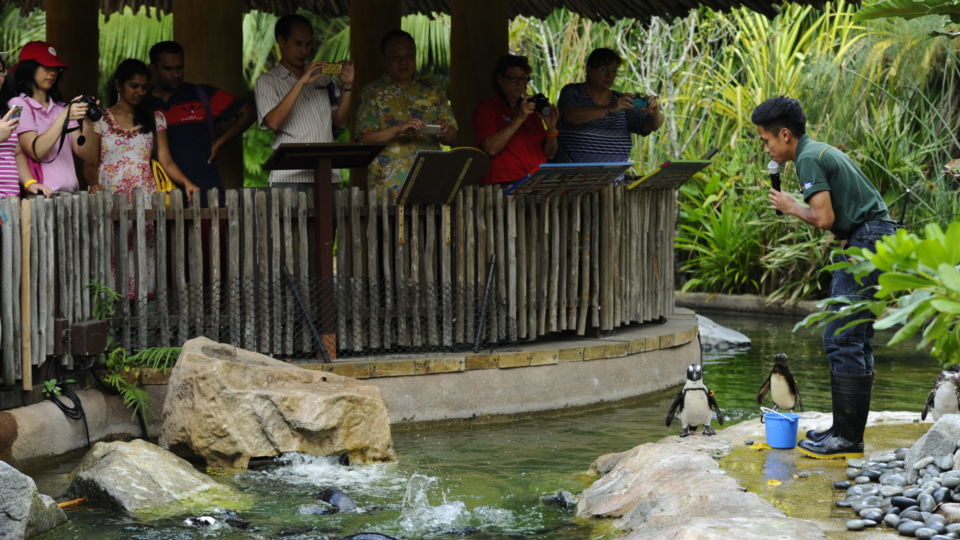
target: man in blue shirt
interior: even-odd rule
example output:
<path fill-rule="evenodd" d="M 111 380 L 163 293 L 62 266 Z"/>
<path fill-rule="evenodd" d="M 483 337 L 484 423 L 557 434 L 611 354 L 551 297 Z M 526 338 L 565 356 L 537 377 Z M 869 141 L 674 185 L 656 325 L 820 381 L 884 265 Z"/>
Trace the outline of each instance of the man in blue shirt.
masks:
<path fill-rule="evenodd" d="M 223 188 L 215 160 L 220 149 L 226 142 L 238 136 L 251 125 L 256 116 L 253 107 L 218 88 L 208 85 L 188 83 L 183 80 L 184 66 L 184 50 L 178 43 L 171 41 L 156 43 L 150 50 L 150 67 L 154 77 L 154 86 L 144 100 L 144 104 L 152 110 L 160 110 L 167 120 L 169 145 L 174 160 L 187 177 L 200 188 L 202 206 L 207 207 L 206 195 L 209 189 L 217 187 L 223 196 Z M 216 125 L 219 121 L 228 122 L 227 127 L 218 135 Z"/>

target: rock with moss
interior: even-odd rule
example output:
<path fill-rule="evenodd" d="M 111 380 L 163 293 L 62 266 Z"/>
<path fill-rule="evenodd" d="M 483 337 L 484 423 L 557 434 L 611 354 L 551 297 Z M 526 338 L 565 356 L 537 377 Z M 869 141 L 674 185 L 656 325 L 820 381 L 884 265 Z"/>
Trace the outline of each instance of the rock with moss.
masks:
<path fill-rule="evenodd" d="M 36 485 L 33 480 L 5 462 L 0 461 L 0 538 L 29 538 L 46 532 L 66 522 L 67 518 L 65 514 L 49 496 L 39 493 Z"/>
<path fill-rule="evenodd" d="M 395 460 L 387 408 L 379 389 L 373 384 L 323 371 L 305 369 L 256 353 L 202 338 L 187 341 L 170 377 L 164 407 L 159 444 L 190 460 L 194 457 L 205 460 L 208 468 L 233 470 L 245 469 L 251 458 L 271 457 L 290 452 L 299 452 L 322 456 L 345 456 L 352 465 Z"/>
<path fill-rule="evenodd" d="M 219 507 L 241 509 L 249 506 L 248 497 L 196 470 L 192 464 L 170 452 L 146 441 L 138 439 L 130 442 L 99 442 L 91 449 L 73 472 L 74 477 L 67 494 L 72 497 L 84 497 L 90 503 L 119 509 L 138 518 L 146 520 L 202 512 Z"/>

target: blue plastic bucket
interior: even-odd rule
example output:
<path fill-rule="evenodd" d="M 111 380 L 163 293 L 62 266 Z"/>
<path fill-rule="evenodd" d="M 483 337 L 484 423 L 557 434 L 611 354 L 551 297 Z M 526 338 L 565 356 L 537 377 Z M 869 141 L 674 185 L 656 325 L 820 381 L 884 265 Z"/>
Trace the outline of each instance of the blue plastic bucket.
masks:
<path fill-rule="evenodd" d="M 797 438 L 799 419 L 799 415 L 794 413 L 766 412 L 763 416 L 766 434 L 766 442 L 771 448 L 780 449 L 791 449 L 795 447 Z"/>

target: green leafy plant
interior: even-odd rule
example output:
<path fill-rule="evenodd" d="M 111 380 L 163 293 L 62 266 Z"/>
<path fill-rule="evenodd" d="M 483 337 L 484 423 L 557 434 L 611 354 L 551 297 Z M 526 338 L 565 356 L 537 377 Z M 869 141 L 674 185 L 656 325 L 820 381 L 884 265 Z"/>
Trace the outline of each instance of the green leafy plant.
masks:
<path fill-rule="evenodd" d="M 148 393 L 136 383 L 140 373 L 144 369 L 168 369 L 174 365 L 181 351 L 181 347 L 155 347 L 141 350 L 130 356 L 123 347 L 115 347 L 106 356 L 106 363 L 107 371 L 103 378 L 103 382 L 115 388 L 120 394 L 125 406 L 131 409 L 134 417 L 150 411 L 150 398 Z"/>
<path fill-rule="evenodd" d="M 122 296 L 121 294 L 104 284 L 96 281 L 91 281 L 86 286 L 93 296 L 93 303 L 91 309 L 91 314 L 94 319 L 101 320 L 107 320 L 111 319 L 116 315 L 115 304 Z"/>
<path fill-rule="evenodd" d="M 847 298 L 833 298 L 821 302 L 821 308 L 836 305 L 843 306 L 835 311 L 823 311 L 809 315 L 795 327 L 810 326 L 822 326 L 829 322 L 868 311 L 879 318 L 873 323 L 875 329 L 882 330 L 900 326 L 888 342 L 890 346 L 904 341 L 919 333 L 921 337 L 918 348 L 926 349 L 945 366 L 960 363 L 960 222 L 954 221 L 945 231 L 935 224 L 926 225 L 922 236 L 901 229 L 896 234 L 885 237 L 876 243 L 875 250 L 853 248 L 843 251 L 853 260 L 832 265 L 826 269 L 842 269 L 850 272 L 860 281 L 871 272 L 880 271 L 875 299 L 851 303 Z M 837 330 L 839 331 L 865 321 L 861 316 Z"/>
<path fill-rule="evenodd" d="M 61 385 L 68 384 L 73 384 L 77 382 L 75 379 L 60 380 L 55 378 L 52 379 L 43 380 L 41 388 L 43 393 L 46 398 L 50 398 L 56 396 L 60 396 L 63 390 Z"/>

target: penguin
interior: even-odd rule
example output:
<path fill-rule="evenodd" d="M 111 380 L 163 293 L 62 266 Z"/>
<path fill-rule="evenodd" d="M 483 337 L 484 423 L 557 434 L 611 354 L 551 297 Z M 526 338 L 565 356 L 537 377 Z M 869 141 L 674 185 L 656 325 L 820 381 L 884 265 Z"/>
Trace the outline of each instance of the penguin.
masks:
<path fill-rule="evenodd" d="M 960 413 L 960 366 L 953 365 L 938 376 L 922 410 L 921 419 L 925 420 L 928 412 L 932 410 L 934 422 L 944 415 Z"/>
<path fill-rule="evenodd" d="M 698 364 L 690 364 L 687 369 L 686 376 L 687 380 L 683 388 L 677 395 L 670 408 L 666 418 L 666 426 L 670 426 L 676 413 L 678 412 L 682 427 L 680 437 L 686 437 L 700 425 L 705 425 L 704 434 L 710 436 L 716 433 L 711 426 L 712 413 L 716 413 L 719 425 L 723 425 L 723 416 L 714 397 L 713 392 L 708 389 L 702 380 L 702 367 Z"/>
<path fill-rule="evenodd" d="M 787 410 L 792 412 L 798 408 L 802 411 L 803 407 L 799 391 L 791 371 L 788 365 L 788 356 L 783 353 L 778 353 L 775 357 L 773 366 L 767 378 L 759 389 L 757 396 L 757 403 L 761 404 L 769 391 L 775 410 Z"/>

